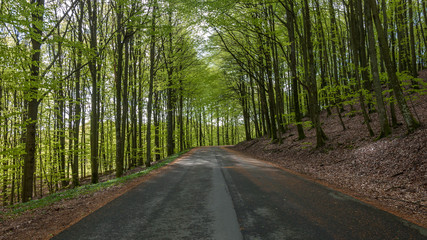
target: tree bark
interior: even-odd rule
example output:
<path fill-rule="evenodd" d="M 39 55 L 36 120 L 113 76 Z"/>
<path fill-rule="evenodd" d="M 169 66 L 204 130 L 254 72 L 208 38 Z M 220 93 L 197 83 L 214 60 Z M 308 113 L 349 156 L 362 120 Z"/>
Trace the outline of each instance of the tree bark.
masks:
<path fill-rule="evenodd" d="M 23 175 L 22 182 L 22 201 L 25 202 L 29 201 L 33 195 L 33 183 L 35 168 L 36 142 L 36 135 L 38 115 L 38 108 L 40 103 L 38 97 L 39 91 L 38 87 L 39 81 L 41 48 L 42 42 L 38 39 L 42 39 L 42 32 L 44 9 L 44 0 L 31 0 L 31 2 L 36 7 L 31 14 L 32 22 L 31 26 L 32 32 L 31 38 L 32 54 L 32 59 L 30 73 L 30 79 L 28 80 L 30 87 L 29 91 L 26 92 L 28 99 L 27 119 L 25 145 L 25 151 Z"/>
<path fill-rule="evenodd" d="M 307 81 L 308 89 L 309 105 L 310 113 L 313 124 L 316 131 L 316 147 L 320 147 L 325 144 L 326 136 L 323 131 L 321 127 L 320 116 L 320 110 L 318 100 L 318 96 L 316 78 L 316 68 L 314 59 L 313 44 L 312 39 L 311 24 L 309 6 L 308 0 L 304 0 L 303 19 L 305 38 L 304 50 L 305 52 L 304 56 L 305 58 L 305 70 Z"/>
<path fill-rule="evenodd" d="M 373 82 L 375 94 L 377 105 L 377 109 L 379 117 L 380 127 L 381 129 L 379 134 L 378 139 L 386 136 L 391 133 L 391 129 L 389 125 L 387 115 L 383 98 L 382 93 L 382 88 L 379 75 L 377 55 L 376 45 L 374 32 L 373 28 L 372 17 L 371 11 L 369 5 L 366 0 L 365 1 L 365 9 L 366 25 L 368 33 L 369 51 L 370 60 L 371 64 L 371 71 L 373 78 Z"/>
<path fill-rule="evenodd" d="M 341 124 L 343 128 L 343 130 L 347 130 L 346 129 L 345 125 L 342 119 L 341 110 L 342 106 L 341 101 L 341 92 L 340 88 L 341 88 L 339 80 L 338 72 L 337 51 L 337 47 L 336 47 L 339 42 L 337 39 L 338 32 L 335 14 L 333 3 L 333 0 L 329 0 L 329 7 L 332 31 L 331 36 L 332 48 L 332 52 L 333 74 L 333 79 L 335 84 L 334 89 L 334 102 L 335 107 Z"/>
<path fill-rule="evenodd" d="M 349 5 L 350 9 L 350 17 L 351 39 L 351 45 L 353 52 L 353 62 L 355 70 L 354 74 L 356 81 L 356 87 L 358 92 L 359 100 L 360 105 L 366 126 L 371 137 L 375 135 L 370 125 L 370 119 L 367 111 L 365 105 L 365 99 L 361 82 L 361 76 L 359 72 L 360 68 L 359 62 L 363 62 L 362 58 L 359 54 L 364 50 L 361 45 L 363 43 L 360 41 L 361 37 L 359 26 L 361 24 L 363 24 L 359 22 L 359 17 L 361 13 L 358 4 L 355 0 L 351 0 Z"/>
<path fill-rule="evenodd" d="M 418 73 L 416 63 L 416 54 L 415 47 L 416 49 L 415 40 L 414 25 L 413 6 L 412 0 L 408 0 L 409 12 L 409 23 L 410 51 L 411 61 L 410 70 L 412 77 L 416 78 L 417 76 L 418 78 Z M 414 86 L 417 86 L 416 82 Z"/>
<path fill-rule="evenodd" d="M 99 145 L 98 141 L 99 137 L 99 126 L 98 103 L 98 96 L 99 88 L 97 80 L 98 80 L 97 63 L 96 55 L 98 51 L 97 40 L 97 0 L 88 0 L 89 19 L 90 31 L 90 45 L 92 57 L 90 55 L 89 66 L 90 73 L 92 80 L 91 107 L 90 135 L 91 155 L 91 183 L 98 183 L 99 176 L 98 175 L 98 167 L 99 161 L 98 154 L 98 149 Z"/>
<path fill-rule="evenodd" d="M 124 39 L 123 21 L 123 8 L 122 4 L 118 2 L 117 5 L 117 51 L 116 55 L 117 59 L 117 64 L 115 76 L 116 96 L 116 112 L 115 116 L 116 146 L 116 158 L 115 162 L 116 168 L 116 177 L 120 177 L 123 175 L 124 167 L 124 154 L 123 147 L 124 145 L 122 136 L 124 131 L 122 128 L 122 87 L 123 65 L 123 59 Z"/>
<path fill-rule="evenodd" d="M 73 130 L 74 138 L 74 150 L 73 157 L 74 157 L 72 165 L 72 182 L 74 188 L 80 185 L 79 180 L 79 172 L 78 174 L 79 166 L 79 135 L 80 135 L 79 131 L 81 115 L 81 103 L 80 88 L 80 84 L 82 60 L 82 52 L 81 48 L 77 48 L 77 59 L 76 68 L 77 70 L 75 74 L 75 108 L 74 131 Z M 84 6 L 84 2 L 80 0 L 79 7 L 79 14 L 80 14 L 78 22 L 78 42 L 83 45 L 83 26 Z"/>
<path fill-rule="evenodd" d="M 147 108 L 147 124 L 146 143 L 146 147 L 147 151 L 146 156 L 146 166 L 149 167 L 151 166 L 151 123 L 153 92 L 153 86 L 155 74 L 154 68 L 155 66 L 155 49 L 156 39 L 155 35 L 156 27 L 156 15 L 157 1 L 155 0 L 153 2 L 152 11 L 151 28 L 150 51 L 150 62 L 149 85 L 149 90 Z"/>
<path fill-rule="evenodd" d="M 386 37 L 383 27 L 379 18 L 379 13 L 377 5 L 375 0 L 368 0 L 371 8 L 372 14 L 377 31 L 377 35 L 380 47 L 382 57 L 386 66 L 387 72 L 388 77 L 398 104 L 400 110 L 404 119 L 408 133 L 411 133 L 415 131 L 415 129 L 419 127 L 419 122 L 415 119 L 410 111 L 405 99 L 396 74 L 396 68 L 391 60 L 389 48 Z"/>
<path fill-rule="evenodd" d="M 290 43 L 290 59 L 289 57 L 292 83 L 292 90 L 293 100 L 294 104 L 295 118 L 298 134 L 298 139 L 301 140 L 306 137 L 302 126 L 302 118 L 300 108 L 299 95 L 298 76 L 297 69 L 296 46 L 297 42 L 296 42 L 294 26 L 295 22 L 294 14 L 294 6 L 292 1 L 289 1 L 289 6 L 286 10 L 288 36 Z"/>

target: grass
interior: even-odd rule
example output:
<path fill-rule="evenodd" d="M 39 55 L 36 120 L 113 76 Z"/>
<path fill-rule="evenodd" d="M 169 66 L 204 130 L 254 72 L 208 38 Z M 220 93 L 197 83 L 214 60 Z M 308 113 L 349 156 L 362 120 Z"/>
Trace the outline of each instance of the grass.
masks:
<path fill-rule="evenodd" d="M 185 151 L 172 155 L 150 167 L 143 170 L 139 172 L 122 177 L 99 183 L 80 186 L 76 188 L 63 191 L 51 194 L 43 198 L 34 200 L 24 203 L 19 203 L 8 207 L 11 211 L 4 212 L 0 212 L 0 216 L 3 215 L 17 215 L 26 211 L 44 207 L 60 201 L 64 199 L 71 199 L 76 198 L 80 196 L 90 194 L 106 188 L 114 186 L 123 184 L 131 180 L 145 175 L 152 171 L 160 168 L 170 163 L 185 153 L 190 150 L 185 150 Z"/>
<path fill-rule="evenodd" d="M 308 148 L 312 146 L 312 143 L 310 142 L 302 142 L 301 145 L 301 149 L 303 149 L 303 150 Z"/>

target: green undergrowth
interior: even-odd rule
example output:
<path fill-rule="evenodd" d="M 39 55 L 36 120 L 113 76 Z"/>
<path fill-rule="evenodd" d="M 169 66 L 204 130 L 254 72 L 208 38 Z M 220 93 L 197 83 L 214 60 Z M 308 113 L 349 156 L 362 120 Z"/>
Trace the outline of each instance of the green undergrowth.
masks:
<path fill-rule="evenodd" d="M 19 203 L 8 207 L 11 211 L 0 212 L 0 219 L 6 216 L 3 215 L 17 215 L 26 211 L 44 207 L 65 199 L 72 199 L 81 196 L 93 193 L 98 191 L 104 189 L 114 186 L 119 185 L 126 183 L 131 180 L 145 175 L 152 171 L 160 168 L 170 163 L 185 153 L 190 150 L 185 150 L 185 151 L 172 155 L 161 161 L 154 164 L 150 167 L 143 170 L 139 172 L 118 178 L 95 184 L 84 185 L 79 187 L 51 194 L 43 198 L 39 199 L 32 200 L 28 202 L 24 203 Z"/>

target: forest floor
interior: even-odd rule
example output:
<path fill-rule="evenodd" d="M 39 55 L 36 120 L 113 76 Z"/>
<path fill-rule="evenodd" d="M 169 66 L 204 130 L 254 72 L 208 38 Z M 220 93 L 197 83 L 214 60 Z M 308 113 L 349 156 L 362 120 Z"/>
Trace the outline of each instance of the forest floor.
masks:
<path fill-rule="evenodd" d="M 315 129 L 305 129 L 306 138 L 298 141 L 298 134 L 294 126 L 282 135 L 283 144 L 272 144 L 271 139 L 261 138 L 243 142 L 231 148 L 249 155 L 266 161 L 295 173 L 304 175 L 315 181 L 353 196 L 358 199 L 399 216 L 427 229 L 427 96 L 419 96 L 417 100 L 408 103 L 412 112 L 416 112 L 416 117 L 421 122 L 421 126 L 413 133 L 408 135 L 402 119 L 398 117 L 400 125 L 393 129 L 393 134 L 380 140 L 370 137 L 361 114 L 357 114 L 353 117 L 349 117 L 349 111 L 350 107 L 346 106 L 346 111 L 342 114 L 348 114 L 343 118 L 346 128 L 344 132 L 336 112 L 328 117 L 326 111 L 322 112 L 321 120 L 323 129 L 329 139 L 324 147 L 316 148 Z M 378 130 L 377 113 L 370 114 L 372 128 Z M 427 69 L 419 74 L 427 83 Z"/>

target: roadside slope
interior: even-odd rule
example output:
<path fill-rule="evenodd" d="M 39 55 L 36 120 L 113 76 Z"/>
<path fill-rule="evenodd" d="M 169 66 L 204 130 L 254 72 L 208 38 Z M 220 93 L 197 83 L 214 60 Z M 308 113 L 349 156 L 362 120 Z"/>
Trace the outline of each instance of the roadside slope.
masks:
<path fill-rule="evenodd" d="M 230 148 L 308 176 L 330 186 L 338 189 L 395 214 L 427 228 L 427 96 L 423 96 L 410 106 L 416 110 L 416 114 L 422 125 L 415 133 L 406 136 L 405 127 L 401 125 L 394 129 L 392 135 L 377 141 L 370 137 L 363 122 L 363 117 L 358 114 L 353 117 L 345 116 L 344 120 L 347 130 L 343 131 L 336 114 L 328 117 L 324 111 L 322 115 L 323 128 L 329 139 L 324 147 L 315 149 L 315 134 L 313 129 L 305 129 L 306 139 L 298 141 L 295 127 L 291 127 L 283 136 L 283 144 L 272 144 L 270 139 L 264 138 L 243 142 Z M 374 129 L 379 129 L 376 123 L 376 113 L 370 115 L 373 119 L 372 125 Z"/>

